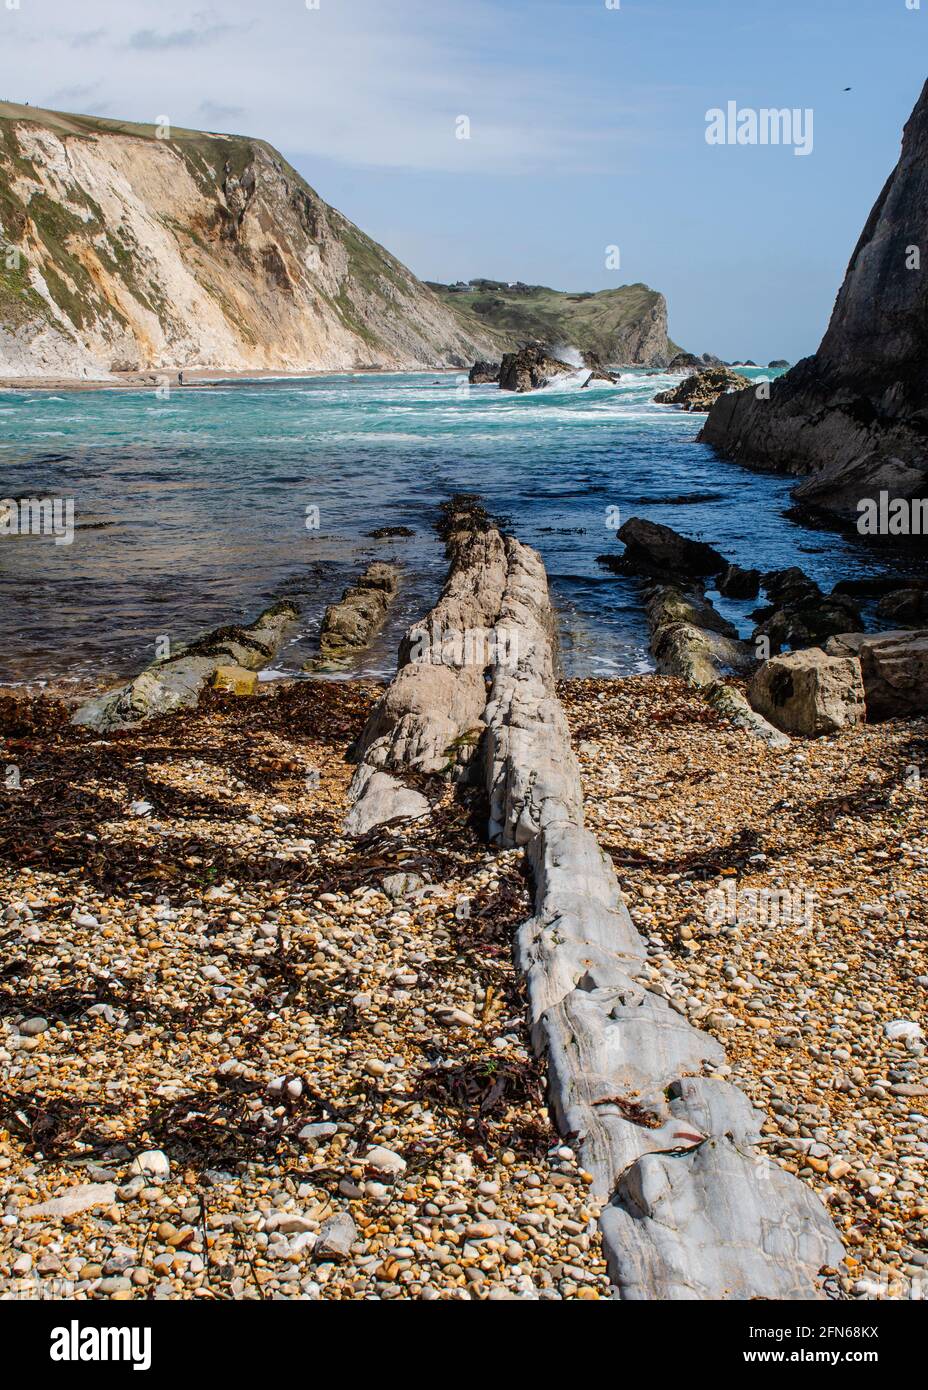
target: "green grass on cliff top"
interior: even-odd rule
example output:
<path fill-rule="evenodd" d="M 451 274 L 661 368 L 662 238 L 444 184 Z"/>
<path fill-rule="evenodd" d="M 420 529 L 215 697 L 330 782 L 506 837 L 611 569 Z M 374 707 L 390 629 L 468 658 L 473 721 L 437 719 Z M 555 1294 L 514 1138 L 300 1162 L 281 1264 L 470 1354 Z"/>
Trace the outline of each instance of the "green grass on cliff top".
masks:
<path fill-rule="evenodd" d="M 538 285 L 509 285 L 504 282 L 480 280 L 461 290 L 435 282 L 426 282 L 461 320 L 484 332 L 488 330 L 508 342 L 535 338 L 554 346 L 564 343 L 609 357 L 617 338 L 649 312 L 661 298 L 659 293 L 641 282 L 596 292 L 569 292 Z"/>

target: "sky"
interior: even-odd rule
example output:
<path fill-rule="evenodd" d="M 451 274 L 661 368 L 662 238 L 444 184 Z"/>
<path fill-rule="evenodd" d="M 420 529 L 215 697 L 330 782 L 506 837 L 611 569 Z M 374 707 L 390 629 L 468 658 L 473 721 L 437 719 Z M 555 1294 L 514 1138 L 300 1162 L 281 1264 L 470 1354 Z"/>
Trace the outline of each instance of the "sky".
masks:
<path fill-rule="evenodd" d="M 277 146 L 316 190 L 425 279 L 448 281 L 483 276 L 580 291 L 644 281 L 668 296 L 671 336 L 686 348 L 732 359 L 796 359 L 816 349 L 865 218 L 898 157 L 901 131 L 928 74 L 928 0 L 221 0 L 201 6 L 176 0 L 0 0 L 0 98 L 63 110 L 255 135 Z M 812 112 L 811 150 L 797 155 L 796 144 L 708 144 L 707 112 L 785 108 Z"/>

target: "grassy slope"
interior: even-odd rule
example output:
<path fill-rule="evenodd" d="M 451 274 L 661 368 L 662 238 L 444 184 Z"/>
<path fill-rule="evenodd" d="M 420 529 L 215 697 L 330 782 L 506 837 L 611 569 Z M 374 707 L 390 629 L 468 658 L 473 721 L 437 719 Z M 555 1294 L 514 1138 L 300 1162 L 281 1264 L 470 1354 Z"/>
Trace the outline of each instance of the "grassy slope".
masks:
<path fill-rule="evenodd" d="M 504 345 L 535 337 L 552 346 L 567 344 L 609 358 L 616 335 L 642 317 L 659 298 L 659 293 L 640 283 L 598 292 L 569 293 L 540 286 L 514 288 L 494 282 L 472 287 L 466 291 L 453 291 L 450 287 L 428 282 L 461 320 L 477 330 L 492 330 Z M 676 344 L 669 343 L 671 352 L 677 351 Z"/>

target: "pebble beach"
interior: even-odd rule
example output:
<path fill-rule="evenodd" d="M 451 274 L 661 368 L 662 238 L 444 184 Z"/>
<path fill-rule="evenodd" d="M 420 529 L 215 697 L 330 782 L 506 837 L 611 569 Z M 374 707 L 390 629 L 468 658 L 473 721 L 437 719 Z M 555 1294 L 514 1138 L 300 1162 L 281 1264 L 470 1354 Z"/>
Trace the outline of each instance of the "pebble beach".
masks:
<path fill-rule="evenodd" d="M 0 1297 L 275 1299 L 596 1299 L 610 1296 L 589 1178 L 547 1116 L 544 1067 L 532 1054 L 511 941 L 532 908 L 522 852 L 488 847 L 481 797 L 423 777 L 431 819 L 350 842 L 340 832 L 352 767 L 345 757 L 381 687 L 350 681 L 271 683 L 248 698 L 209 692 L 198 709 L 105 738 L 67 726 L 67 707 L 53 699 L 0 697 L 4 765 L 18 767 L 18 787 L 4 789 L 0 827 Z M 643 676 L 620 680 L 565 680 L 560 689 L 584 775 L 587 824 L 614 861 L 634 922 L 648 943 L 647 985 L 726 1047 L 723 1070 L 759 1108 L 766 1151 L 822 1195 L 850 1253 L 825 1281 L 832 1298 L 919 1298 L 928 1251 L 924 1174 L 928 1147 L 928 1091 L 923 1042 L 928 847 L 923 806 L 928 720 L 893 721 L 773 752 L 732 728 L 674 678 Z M 802 913 L 749 913 L 750 892 L 801 893 Z"/>

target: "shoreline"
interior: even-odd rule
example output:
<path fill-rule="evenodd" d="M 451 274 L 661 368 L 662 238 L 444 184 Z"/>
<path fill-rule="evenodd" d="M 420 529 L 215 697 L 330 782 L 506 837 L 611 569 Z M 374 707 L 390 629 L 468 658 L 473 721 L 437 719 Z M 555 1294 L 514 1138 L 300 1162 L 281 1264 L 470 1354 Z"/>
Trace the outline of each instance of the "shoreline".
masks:
<path fill-rule="evenodd" d="M 40 390 L 74 392 L 105 390 L 157 389 L 167 384 L 171 389 L 183 390 L 189 387 L 218 385 L 224 382 L 258 382 L 276 380 L 295 381 L 334 376 L 377 376 L 458 374 L 468 371 L 467 367 L 371 367 L 365 368 L 309 368 L 291 371 L 272 369 L 257 370 L 200 368 L 176 368 L 150 369 L 98 378 L 0 378 L 0 391 L 11 392 Z M 177 381 L 178 372 L 182 372 L 185 379 L 182 384 Z"/>

